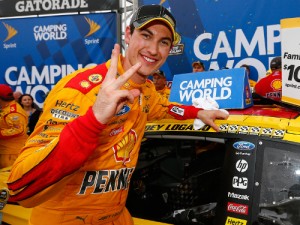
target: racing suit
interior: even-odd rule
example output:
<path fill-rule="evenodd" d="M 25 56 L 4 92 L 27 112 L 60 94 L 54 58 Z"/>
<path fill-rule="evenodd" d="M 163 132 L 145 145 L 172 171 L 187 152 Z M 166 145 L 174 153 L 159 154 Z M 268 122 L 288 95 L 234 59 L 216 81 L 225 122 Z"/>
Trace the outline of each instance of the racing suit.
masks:
<path fill-rule="evenodd" d="M 8 102 L 8 105 L 0 110 L 0 168 L 11 166 L 16 159 L 26 140 L 28 138 L 27 133 L 28 116 L 21 106 L 14 101 Z"/>
<path fill-rule="evenodd" d="M 276 101 L 280 101 L 281 100 L 282 90 L 282 72 L 277 70 L 276 70 L 272 72 L 272 73 L 265 77 L 259 80 L 256 84 L 254 88 L 255 93 L 265 98 L 268 98 Z"/>
<path fill-rule="evenodd" d="M 168 99 L 170 94 L 170 87 L 169 89 L 166 85 L 163 89 L 159 90 L 157 90 L 158 93 Z"/>
<path fill-rule="evenodd" d="M 44 104 L 43 113 L 33 133 L 12 168 L 8 186 L 12 193 L 10 201 L 17 202 L 26 207 L 33 207 L 30 224 L 37 225 L 41 224 L 46 225 L 61 224 L 65 225 L 90 224 L 115 224 L 132 225 L 133 221 L 125 206 L 130 180 L 138 159 L 138 154 L 146 123 L 150 120 L 165 118 L 195 118 L 199 109 L 192 107 L 177 106 L 170 103 L 165 99 L 158 96 L 152 83 L 146 82 L 140 85 L 129 80 L 121 89 L 140 89 L 141 93 L 132 104 L 127 104 L 105 125 L 98 122 L 95 117 L 91 108 L 96 99 L 98 91 L 110 65 L 110 61 L 88 69 L 82 69 L 71 74 L 62 79 L 49 94 Z M 118 67 L 118 75 L 124 72 L 119 58 Z"/>

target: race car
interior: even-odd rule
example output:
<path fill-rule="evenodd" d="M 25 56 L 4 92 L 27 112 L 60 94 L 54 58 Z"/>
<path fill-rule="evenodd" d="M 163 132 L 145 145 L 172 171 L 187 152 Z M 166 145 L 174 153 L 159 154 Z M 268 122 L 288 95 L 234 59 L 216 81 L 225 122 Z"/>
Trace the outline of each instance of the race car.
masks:
<path fill-rule="evenodd" d="M 226 225 L 238 224 L 243 225 L 253 224 L 258 225 L 278 224 L 285 225 L 300 225 L 300 126 L 299 109 L 296 107 L 282 104 L 271 104 L 255 105 L 247 109 L 229 110 L 230 114 L 228 120 L 216 120 L 222 131 L 218 133 L 208 126 L 204 126 L 201 130 L 194 130 L 193 126 L 194 120 L 179 121 L 175 120 L 163 120 L 146 124 L 145 139 L 142 145 L 138 165 L 131 182 L 131 187 L 127 205 L 130 212 L 135 216 L 173 224 Z"/>

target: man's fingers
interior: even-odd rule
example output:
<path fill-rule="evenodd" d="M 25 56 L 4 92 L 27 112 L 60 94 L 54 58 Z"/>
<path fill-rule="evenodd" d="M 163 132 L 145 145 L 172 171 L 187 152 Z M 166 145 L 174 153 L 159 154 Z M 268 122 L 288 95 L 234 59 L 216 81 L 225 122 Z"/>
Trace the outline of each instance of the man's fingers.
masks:
<path fill-rule="evenodd" d="M 116 77 L 117 72 L 118 62 L 120 51 L 120 47 L 117 43 L 116 45 L 115 43 L 114 48 L 112 51 L 111 57 L 110 66 L 106 75 L 105 81 L 102 83 L 105 83 L 109 81 L 113 81 Z"/>
<path fill-rule="evenodd" d="M 217 125 L 213 122 L 209 123 L 211 124 L 207 124 L 210 126 L 217 132 L 221 131 L 220 130 L 219 126 Z"/>
<path fill-rule="evenodd" d="M 227 119 L 229 117 L 229 113 L 227 111 L 219 110 L 217 112 L 216 118 L 223 119 Z"/>
<path fill-rule="evenodd" d="M 128 95 L 128 99 L 130 103 L 133 103 L 134 99 L 140 95 L 140 90 L 136 89 L 133 89 L 129 91 L 131 93 Z"/>
<path fill-rule="evenodd" d="M 141 66 L 141 63 L 139 62 L 137 63 L 129 69 L 123 74 L 116 79 L 116 81 L 111 85 L 116 89 L 118 89 L 124 85 L 130 78 L 132 76 L 136 73 Z"/>
<path fill-rule="evenodd" d="M 102 87 L 109 86 L 110 86 L 115 90 L 120 89 L 130 78 L 132 76 L 137 72 L 141 65 L 141 63 L 139 62 L 134 65 L 123 74 L 117 78 L 116 79 L 118 64 L 120 52 L 120 46 L 117 44 L 115 44 L 111 56 L 110 66 L 106 75 L 106 77 L 102 84 Z"/>

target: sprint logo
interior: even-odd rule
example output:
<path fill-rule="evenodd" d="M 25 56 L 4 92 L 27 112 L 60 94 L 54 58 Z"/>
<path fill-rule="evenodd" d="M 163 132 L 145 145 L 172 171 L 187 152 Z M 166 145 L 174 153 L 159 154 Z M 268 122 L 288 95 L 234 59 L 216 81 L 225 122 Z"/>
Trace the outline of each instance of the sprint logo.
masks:
<path fill-rule="evenodd" d="M 86 39 L 89 37 L 99 30 L 101 28 L 99 24 L 98 24 L 94 21 L 86 17 L 85 18 L 85 19 L 89 25 L 89 31 L 85 36 L 85 43 L 86 45 L 95 44 L 99 44 L 99 38 Z"/>
<path fill-rule="evenodd" d="M 18 32 L 15 28 L 11 26 L 6 23 L 2 22 L 5 27 L 7 31 L 7 35 L 4 41 L 2 42 L 6 42 L 8 41 L 15 36 Z M 15 43 L 4 43 L 3 46 L 4 49 L 16 48 L 17 46 L 17 44 Z"/>
<path fill-rule="evenodd" d="M 8 33 L 8 34 L 5 40 L 3 41 L 5 42 L 9 40 L 17 34 L 18 32 L 16 29 L 9 25 L 3 22 L 4 25 Z"/>
<path fill-rule="evenodd" d="M 90 36 L 100 29 L 100 25 L 97 24 L 97 23 L 90 19 L 86 17 L 85 18 L 85 19 L 89 25 L 90 29 L 88 33 L 88 34 L 85 35 L 85 38 Z"/>

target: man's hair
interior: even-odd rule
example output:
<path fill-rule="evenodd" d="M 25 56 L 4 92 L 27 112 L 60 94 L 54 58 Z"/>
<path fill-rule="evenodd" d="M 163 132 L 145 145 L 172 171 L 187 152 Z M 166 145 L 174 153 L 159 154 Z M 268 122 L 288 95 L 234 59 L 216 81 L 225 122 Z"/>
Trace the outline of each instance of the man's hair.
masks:
<path fill-rule="evenodd" d="M 277 69 L 281 69 L 282 65 L 281 67 L 281 56 L 280 56 L 273 58 L 270 63 L 270 69 L 273 70 Z"/>
<path fill-rule="evenodd" d="M 204 69 L 205 69 L 204 64 L 200 61 L 196 61 L 192 63 L 192 65 L 193 69 L 195 65 L 199 65 Z"/>
<path fill-rule="evenodd" d="M 166 78 L 165 74 L 162 70 L 158 70 L 154 72 L 152 76 L 157 75 L 161 77 Z"/>

